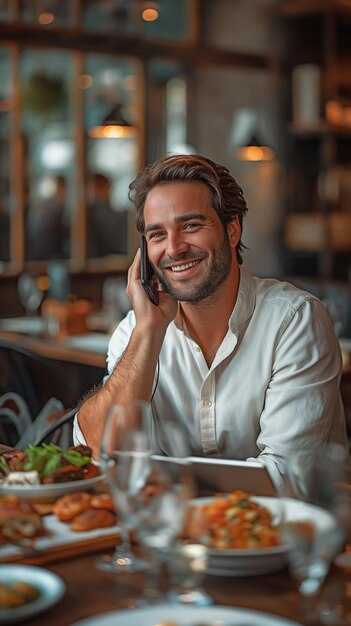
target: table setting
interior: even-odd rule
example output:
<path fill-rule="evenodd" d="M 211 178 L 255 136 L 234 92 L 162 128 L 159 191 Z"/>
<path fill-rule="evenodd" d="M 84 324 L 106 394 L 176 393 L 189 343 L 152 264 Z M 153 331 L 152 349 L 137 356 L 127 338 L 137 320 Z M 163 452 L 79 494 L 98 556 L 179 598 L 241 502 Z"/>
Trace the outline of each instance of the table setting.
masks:
<path fill-rule="evenodd" d="M 323 456 L 311 453 L 298 464 L 302 453 L 287 461 L 285 478 L 275 497 L 246 493 L 236 484 L 233 492 L 199 496 L 185 435 L 178 424 L 169 424 L 168 435 L 174 456 L 160 458 L 155 431 L 151 428 L 150 405 L 140 402 L 137 407 L 111 406 L 106 420 L 97 475 L 67 482 L 27 485 L 0 484 L 0 527 L 5 535 L 0 546 L 0 581 L 12 594 L 11 581 L 32 585 L 39 591 L 38 597 L 17 606 L 2 608 L 0 599 L 0 624 L 29 622 L 32 626 L 117 626 L 121 625 L 174 626 L 292 626 L 329 624 L 339 626 L 351 625 L 351 612 L 347 579 L 351 567 L 338 567 L 337 561 L 349 541 L 350 499 L 348 479 L 338 450 L 326 449 Z M 40 511 L 40 532 L 26 542 L 6 540 L 4 505 L 15 498 L 29 510 Z M 100 527 L 84 526 L 87 512 L 89 521 L 95 497 L 100 498 Z M 319 481 L 310 481 L 311 476 L 319 476 Z M 78 530 L 73 528 L 78 518 Z"/>
<path fill-rule="evenodd" d="M 20 561 L 35 564 L 46 562 L 106 546 L 109 547 L 118 540 L 120 530 L 113 509 L 112 499 L 104 487 L 105 478 L 98 465 L 93 462 L 90 449 L 85 446 L 73 446 L 66 450 L 55 444 L 43 444 L 37 447 L 30 444 L 24 451 L 15 449 L 4 451 L 0 456 L 0 563 Z"/>

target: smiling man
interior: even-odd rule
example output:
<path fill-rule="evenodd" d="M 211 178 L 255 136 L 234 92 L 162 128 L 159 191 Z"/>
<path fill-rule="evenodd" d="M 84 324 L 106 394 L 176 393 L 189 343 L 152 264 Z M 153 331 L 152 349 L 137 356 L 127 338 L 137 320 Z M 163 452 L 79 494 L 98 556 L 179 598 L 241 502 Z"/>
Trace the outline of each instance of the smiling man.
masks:
<path fill-rule="evenodd" d="M 162 431 L 167 428 L 167 420 L 173 418 L 185 423 L 192 434 L 192 454 L 246 460 L 256 459 L 267 466 L 273 478 L 278 481 L 286 455 L 303 445 L 319 446 L 331 441 L 347 446 L 345 422 L 339 388 L 341 369 L 341 354 L 330 318 L 320 300 L 286 282 L 252 277 L 242 266 L 242 224 L 247 208 L 242 190 L 226 168 L 200 156 L 173 155 L 164 157 L 140 172 L 130 186 L 130 197 L 136 209 L 137 229 L 146 236 L 149 259 L 159 282 L 159 306 L 150 303 L 140 283 L 140 257 L 139 250 L 129 271 L 127 290 L 133 309 L 120 324 L 110 341 L 107 361 L 109 374 L 103 386 L 93 391 L 81 405 L 75 424 L 75 443 L 87 442 L 98 456 L 104 417 L 111 403 L 151 400 L 159 444 L 162 449 Z"/>

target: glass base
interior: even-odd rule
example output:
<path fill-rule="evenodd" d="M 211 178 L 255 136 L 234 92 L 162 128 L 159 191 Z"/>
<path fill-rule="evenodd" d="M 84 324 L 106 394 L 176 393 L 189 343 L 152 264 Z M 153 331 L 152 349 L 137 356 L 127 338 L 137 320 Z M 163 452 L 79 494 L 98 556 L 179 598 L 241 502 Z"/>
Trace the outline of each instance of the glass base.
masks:
<path fill-rule="evenodd" d="M 351 626 L 351 613 L 343 613 L 343 607 L 338 607 L 334 609 L 327 609 L 323 610 L 319 613 L 319 617 L 323 625 L 328 626 Z"/>
<path fill-rule="evenodd" d="M 155 590 L 150 591 L 148 590 L 144 590 L 141 596 L 138 597 L 134 602 L 135 607 L 139 608 L 157 605 L 162 605 L 168 603 L 168 598 L 162 591 L 158 592 Z"/>
<path fill-rule="evenodd" d="M 197 606 L 202 607 L 212 605 L 214 601 L 212 597 L 208 595 L 205 591 L 201 589 L 194 590 L 188 589 L 190 590 L 174 591 L 170 591 L 167 595 L 168 601 L 174 604 L 180 604 Z"/>
<path fill-rule="evenodd" d="M 150 564 L 146 561 L 134 555 L 129 556 L 116 553 L 111 555 L 104 555 L 97 559 L 95 562 L 96 567 L 102 571 L 114 573 L 132 573 L 143 572 L 149 568 Z"/>

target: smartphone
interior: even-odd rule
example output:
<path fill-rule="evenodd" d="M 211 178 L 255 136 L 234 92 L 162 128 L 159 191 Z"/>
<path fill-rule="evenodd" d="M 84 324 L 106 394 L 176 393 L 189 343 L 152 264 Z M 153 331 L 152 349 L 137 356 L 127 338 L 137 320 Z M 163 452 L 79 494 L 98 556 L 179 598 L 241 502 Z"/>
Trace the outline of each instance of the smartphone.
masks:
<path fill-rule="evenodd" d="M 140 239 L 140 246 L 141 268 L 141 283 L 149 299 L 153 304 L 158 305 L 159 303 L 159 293 L 155 286 L 155 274 L 151 264 L 148 258 L 147 251 L 147 243 L 146 239 L 143 234 Z"/>

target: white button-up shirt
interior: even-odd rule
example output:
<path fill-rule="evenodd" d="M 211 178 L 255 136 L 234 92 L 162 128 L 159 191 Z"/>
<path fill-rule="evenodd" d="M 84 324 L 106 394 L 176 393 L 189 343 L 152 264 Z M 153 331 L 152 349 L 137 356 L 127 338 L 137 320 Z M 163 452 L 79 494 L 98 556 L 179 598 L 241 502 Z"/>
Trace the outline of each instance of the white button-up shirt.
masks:
<path fill-rule="evenodd" d="M 279 482 L 279 474 L 283 469 L 283 459 L 293 450 L 303 445 L 314 447 L 331 440 L 347 446 L 345 418 L 339 388 L 342 362 L 339 345 L 329 316 L 324 306 L 318 299 L 286 282 L 253 277 L 244 269 L 240 267 L 240 283 L 236 304 L 228 322 L 228 330 L 209 368 L 200 348 L 187 333 L 185 328 L 172 323 L 168 327 L 159 357 L 159 376 L 154 375 L 156 388 L 152 402 L 153 412 L 159 432 L 159 441 L 162 449 L 162 424 L 166 427 L 169 417 L 185 422 L 194 435 L 192 454 L 246 460 L 255 458 L 267 466 L 273 479 Z M 132 310 L 116 329 L 110 341 L 107 360 L 110 375 L 127 346 L 136 321 Z M 84 441 L 76 419 L 75 428 L 75 443 Z"/>

